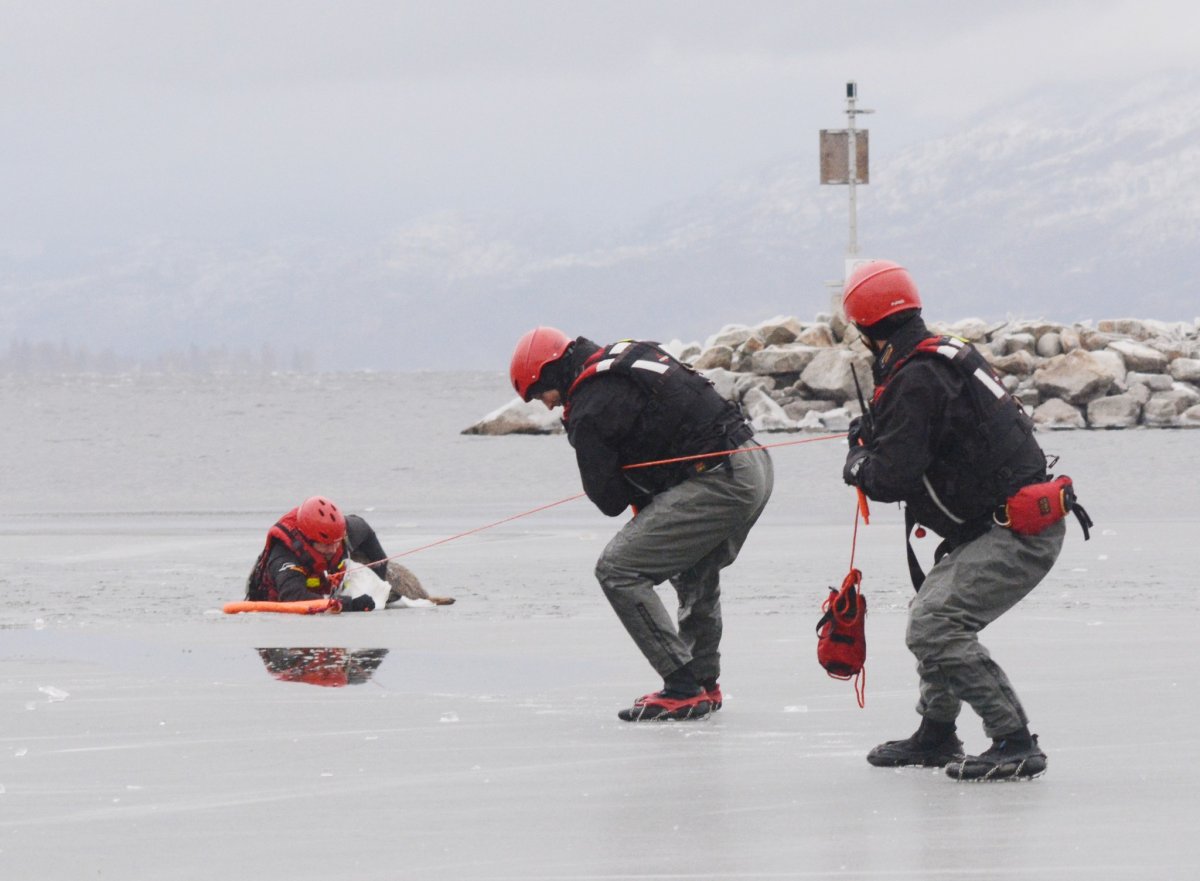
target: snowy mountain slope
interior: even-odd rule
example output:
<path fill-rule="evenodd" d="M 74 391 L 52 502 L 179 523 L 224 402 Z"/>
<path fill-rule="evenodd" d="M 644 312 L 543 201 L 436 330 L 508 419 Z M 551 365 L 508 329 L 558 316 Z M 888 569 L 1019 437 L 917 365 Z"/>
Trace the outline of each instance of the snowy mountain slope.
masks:
<path fill-rule="evenodd" d="M 828 308 L 832 282 L 840 278 L 847 238 L 846 188 L 818 185 L 815 123 L 812 142 L 784 160 L 612 230 L 590 228 L 586 219 L 440 215 L 409 220 L 375 236 L 222 242 L 162 238 L 66 256 L 0 248 L 1 345 L 16 340 L 50 340 L 141 355 L 199 345 L 309 353 L 316 365 L 402 369 L 504 366 L 515 336 L 534 324 L 548 323 L 601 339 L 632 335 L 700 340 L 726 323 L 755 321 L 780 313 L 809 318 Z M 871 118 L 872 182 L 858 190 L 860 253 L 904 261 L 917 276 L 930 314 L 950 318 L 1024 316 L 1069 321 L 1126 315 L 1188 321 L 1200 312 L 1200 77 L 1188 75 L 1140 83 L 1102 95 L 1042 93 L 1003 108 L 991 108 L 957 132 L 895 151 L 888 143 L 886 111 Z"/>

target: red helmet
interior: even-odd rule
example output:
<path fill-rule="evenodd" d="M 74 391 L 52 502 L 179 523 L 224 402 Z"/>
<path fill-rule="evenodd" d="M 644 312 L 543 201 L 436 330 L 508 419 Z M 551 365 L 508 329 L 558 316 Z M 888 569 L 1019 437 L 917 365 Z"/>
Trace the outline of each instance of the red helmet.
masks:
<path fill-rule="evenodd" d="M 561 331 L 552 327 L 540 326 L 524 334 L 517 343 L 511 362 L 510 373 L 513 386 L 519 396 L 527 402 L 531 399 L 529 391 L 538 380 L 545 366 L 561 358 L 565 351 L 572 341 Z"/>
<path fill-rule="evenodd" d="M 334 503 L 321 496 L 313 496 L 304 501 L 298 509 L 297 518 L 297 525 L 301 533 L 313 542 L 330 543 L 342 540 L 346 535 L 346 523 L 344 515 Z"/>
<path fill-rule="evenodd" d="M 922 304 L 916 285 L 906 269 L 894 262 L 883 260 L 872 260 L 861 264 L 854 268 L 844 283 L 843 310 L 848 320 L 860 327 L 869 327 L 889 316 L 905 310 L 921 308 Z"/>

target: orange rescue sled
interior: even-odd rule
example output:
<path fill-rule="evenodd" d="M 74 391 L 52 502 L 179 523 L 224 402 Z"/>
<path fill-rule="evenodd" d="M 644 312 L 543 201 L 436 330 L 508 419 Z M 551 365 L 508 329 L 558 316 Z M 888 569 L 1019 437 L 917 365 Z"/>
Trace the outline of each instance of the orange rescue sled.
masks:
<path fill-rule="evenodd" d="M 264 612 L 302 614 L 318 614 L 330 612 L 340 612 L 340 603 L 330 598 L 291 602 L 265 601 L 239 601 L 227 603 L 223 608 L 224 613 L 229 614 L 252 612 Z"/>

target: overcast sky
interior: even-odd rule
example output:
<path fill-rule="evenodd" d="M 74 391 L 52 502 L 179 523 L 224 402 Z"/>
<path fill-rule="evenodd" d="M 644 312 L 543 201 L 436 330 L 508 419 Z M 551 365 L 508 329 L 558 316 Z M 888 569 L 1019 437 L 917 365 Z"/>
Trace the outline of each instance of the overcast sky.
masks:
<path fill-rule="evenodd" d="M 1180 2 L 838 2 L 581 2 L 452 2 L 309 2 L 305 0 L 0 1 L 0 187 L 6 207 L 0 225 L 0 255 L 49 254 L 58 245 L 118 244 L 133 237 L 172 236 L 254 241 L 293 234 L 368 235 L 436 211 L 507 212 L 574 225 L 617 222 L 667 200 L 694 195 L 760 164 L 801 153 L 815 156 L 817 129 L 844 125 L 844 83 L 857 79 L 876 154 L 944 133 L 984 107 L 1059 80 L 1090 90 L 1164 68 L 1195 67 L 1200 48 L 1191 4 Z"/>

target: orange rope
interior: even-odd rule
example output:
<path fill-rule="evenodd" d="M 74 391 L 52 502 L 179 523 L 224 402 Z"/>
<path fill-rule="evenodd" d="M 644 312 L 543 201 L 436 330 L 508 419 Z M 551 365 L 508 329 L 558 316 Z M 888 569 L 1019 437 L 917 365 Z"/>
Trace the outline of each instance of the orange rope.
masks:
<path fill-rule="evenodd" d="M 586 493 L 580 493 L 507 517 L 489 524 L 484 525 L 407 550 L 403 552 L 386 557 L 372 563 L 346 569 L 339 573 L 331 573 L 330 577 L 339 581 L 347 574 L 377 565 L 388 561 L 406 556 L 498 526 L 503 524 L 583 497 Z"/>
<path fill-rule="evenodd" d="M 339 573 L 330 573 L 330 578 L 339 582 L 346 574 L 406 556 L 498 526 L 583 497 L 587 493 L 580 493 L 513 515 L 486 525 L 474 528 L 361 566 L 349 568 Z M 699 454 L 627 465 L 622 468 L 627 470 L 733 454 L 808 443 L 845 438 L 845 433 L 741 448 L 730 450 Z"/>
<path fill-rule="evenodd" d="M 736 449 L 691 455 L 639 463 L 623 466 L 623 470 L 628 470 L 722 456 L 747 452 L 835 439 L 843 439 L 848 435 L 840 434 L 816 437 L 770 444 L 758 445 L 751 447 L 741 447 Z"/>

